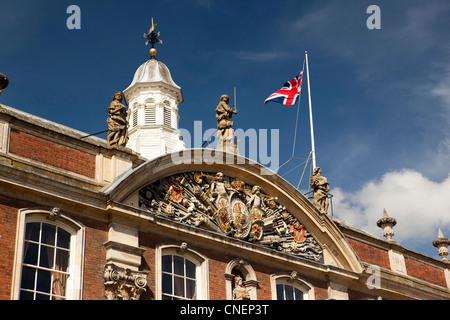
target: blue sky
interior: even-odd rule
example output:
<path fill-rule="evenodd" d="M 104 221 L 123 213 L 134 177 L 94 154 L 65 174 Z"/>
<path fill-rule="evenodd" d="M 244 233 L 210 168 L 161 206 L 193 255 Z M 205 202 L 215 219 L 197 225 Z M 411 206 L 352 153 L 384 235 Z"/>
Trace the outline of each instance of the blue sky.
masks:
<path fill-rule="evenodd" d="M 308 50 L 317 162 L 332 187 L 334 215 L 381 238 L 381 230 L 375 226 L 384 209 L 398 221 L 394 238 L 407 247 L 438 259 L 437 250 L 431 245 L 440 226 L 445 236 L 450 237 L 450 181 L 449 174 L 450 152 L 450 3 L 446 1 L 364 1 L 360 0 L 332 1 L 284 1 L 184 0 L 122 1 L 2 0 L 0 7 L 0 71 L 9 77 L 10 84 L 0 97 L 1 103 L 88 133 L 106 130 L 107 108 L 114 92 L 125 89 L 130 83 L 136 69 L 150 57 L 142 34 L 149 29 L 153 16 L 164 44 L 158 46 L 158 58 L 168 66 L 176 83 L 182 87 L 185 102 L 180 105 L 180 127 L 192 130 L 194 121 L 202 121 L 203 130 L 216 127 L 215 108 L 222 93 L 233 95 L 233 87 L 237 87 L 239 114 L 234 118 L 235 128 L 279 129 L 279 164 L 291 158 L 297 108 L 268 103 L 264 108 L 264 99 L 301 71 L 305 50 Z M 277 172 L 297 187 L 303 168 L 302 163 L 310 151 L 309 121 L 307 87 L 304 81 L 294 159 Z M 81 30 L 68 30 L 66 8 L 73 3 L 81 8 Z M 368 5 L 377 4 L 381 10 L 381 29 L 369 30 L 366 25 Z M 307 190 L 306 178 L 300 189 Z"/>

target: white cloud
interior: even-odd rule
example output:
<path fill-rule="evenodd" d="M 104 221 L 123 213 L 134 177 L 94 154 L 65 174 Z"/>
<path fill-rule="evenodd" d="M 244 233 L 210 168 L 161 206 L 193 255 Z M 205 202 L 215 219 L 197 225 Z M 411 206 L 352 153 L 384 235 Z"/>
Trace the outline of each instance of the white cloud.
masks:
<path fill-rule="evenodd" d="M 435 87 L 431 91 L 432 95 L 436 97 L 441 99 L 445 106 L 448 113 L 447 116 L 450 112 L 450 65 L 444 65 L 442 64 L 438 66 L 440 70 L 439 74 L 431 76 L 436 82 Z"/>
<path fill-rule="evenodd" d="M 383 207 L 387 210 L 388 215 L 397 219 L 397 224 L 394 228 L 395 235 L 394 240 L 407 247 L 411 244 L 425 243 L 431 245 L 431 241 L 436 238 L 438 227 L 442 229 L 445 236 L 450 237 L 450 175 L 443 181 L 439 183 L 431 181 L 417 171 L 403 169 L 405 170 L 387 173 L 378 181 L 372 181 L 368 183 L 358 191 L 351 194 L 339 188 L 333 190 L 333 203 L 334 213 L 337 218 L 343 220 L 382 239 L 382 230 L 376 226 L 376 221 L 382 217 Z"/>

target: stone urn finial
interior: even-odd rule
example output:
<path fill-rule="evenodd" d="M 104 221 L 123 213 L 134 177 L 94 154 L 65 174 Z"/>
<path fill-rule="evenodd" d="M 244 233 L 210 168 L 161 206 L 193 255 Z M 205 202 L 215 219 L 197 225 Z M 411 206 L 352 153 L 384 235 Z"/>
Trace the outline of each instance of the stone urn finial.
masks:
<path fill-rule="evenodd" d="M 381 228 L 383 231 L 383 236 L 386 237 L 387 241 L 393 241 L 392 238 L 394 236 L 394 232 L 393 228 L 396 224 L 397 222 L 395 218 L 389 217 L 386 211 L 386 209 L 383 209 L 383 217 L 377 221 L 377 226 Z"/>
<path fill-rule="evenodd" d="M 432 243 L 437 249 L 438 247 L 438 253 L 442 258 L 442 260 L 450 262 L 450 260 L 446 258 L 449 252 L 448 247 L 450 244 L 450 239 L 444 237 L 444 236 L 440 228 L 439 227 L 438 236 Z"/>

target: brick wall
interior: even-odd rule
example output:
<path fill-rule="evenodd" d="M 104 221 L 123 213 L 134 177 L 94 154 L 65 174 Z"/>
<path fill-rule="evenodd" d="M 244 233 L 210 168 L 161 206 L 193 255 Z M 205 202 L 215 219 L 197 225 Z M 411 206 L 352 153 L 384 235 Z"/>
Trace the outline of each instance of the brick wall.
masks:
<path fill-rule="evenodd" d="M 85 218 L 81 219 L 74 218 L 76 219 L 85 226 L 85 239 L 84 262 L 83 296 L 83 300 L 104 300 L 104 273 L 106 261 L 106 250 L 103 245 L 108 239 L 108 224 Z"/>
<path fill-rule="evenodd" d="M 409 258 L 405 257 L 405 262 L 407 273 L 410 276 L 422 279 L 443 287 L 447 287 L 445 277 L 444 271 L 440 269 L 431 266 Z"/>
<path fill-rule="evenodd" d="M 141 271 L 149 272 L 147 279 L 148 283 L 147 287 L 147 291 L 141 295 L 141 300 L 154 300 L 156 292 L 155 267 L 155 245 L 157 240 L 154 237 L 154 236 L 147 233 L 139 233 L 139 241 L 140 247 L 146 249 L 146 250 L 143 254 L 141 261 Z"/>
<path fill-rule="evenodd" d="M 0 203 L 0 268 L 1 272 L 0 281 L 0 300 L 6 300 L 11 298 L 11 289 L 13 269 L 14 262 L 16 234 L 17 216 L 17 209 Z"/>
<path fill-rule="evenodd" d="M 15 200 L 0 195 L 0 272 L 0 300 L 7 300 L 11 299 L 12 280 L 14 264 L 16 240 L 17 220 L 19 208 L 31 207 L 35 206 L 35 204 L 23 201 Z"/>
<path fill-rule="evenodd" d="M 10 135 L 10 141 L 9 152 L 27 158 L 49 165 L 73 172 L 91 178 L 95 178 L 95 156 L 54 142 L 43 139 L 16 129 L 12 128 Z"/>
<path fill-rule="evenodd" d="M 390 269 L 390 264 L 389 260 L 388 251 L 360 242 L 350 238 L 347 239 L 350 245 L 351 245 L 355 252 L 362 261 L 375 265 L 385 268 Z"/>

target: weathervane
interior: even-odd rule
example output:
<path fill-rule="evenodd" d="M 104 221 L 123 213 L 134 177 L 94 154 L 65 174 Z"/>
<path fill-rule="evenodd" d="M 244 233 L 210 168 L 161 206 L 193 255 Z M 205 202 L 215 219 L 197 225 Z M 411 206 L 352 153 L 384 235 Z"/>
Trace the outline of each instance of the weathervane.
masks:
<path fill-rule="evenodd" d="M 152 47 L 150 50 L 150 52 L 151 58 L 155 58 L 155 57 L 157 53 L 156 49 L 154 47 L 156 43 L 162 44 L 162 40 L 159 39 L 160 33 L 159 31 L 157 34 L 154 32 L 157 25 L 158 24 L 154 24 L 153 20 L 153 16 L 152 19 L 152 25 L 147 34 L 145 32 L 143 36 L 148 40 L 146 43 L 147 46 L 149 43 L 153 46 Z"/>

